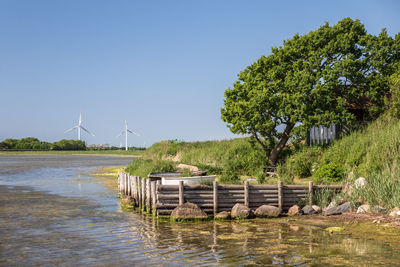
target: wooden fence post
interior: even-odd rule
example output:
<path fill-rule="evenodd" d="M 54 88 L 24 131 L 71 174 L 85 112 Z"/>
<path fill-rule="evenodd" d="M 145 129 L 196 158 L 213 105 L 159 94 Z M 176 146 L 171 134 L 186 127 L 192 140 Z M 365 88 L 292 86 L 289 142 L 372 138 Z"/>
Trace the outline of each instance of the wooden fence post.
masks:
<path fill-rule="evenodd" d="M 136 183 L 136 188 L 137 200 L 137 204 L 139 208 L 141 205 L 141 187 L 140 180 L 138 176 L 135 177 Z"/>
<path fill-rule="evenodd" d="M 155 187 L 156 195 L 156 204 L 154 209 L 154 213 L 157 215 L 158 215 L 157 212 L 157 206 L 159 201 L 158 198 L 161 182 L 162 181 L 158 180 L 156 182 L 156 189 Z"/>
<path fill-rule="evenodd" d="M 146 187 L 145 178 L 141 178 L 142 180 L 141 179 L 142 187 L 142 210 L 145 210 L 146 200 Z"/>
<path fill-rule="evenodd" d="M 283 192 L 282 187 L 283 185 L 281 181 L 278 181 L 278 207 L 282 212 L 283 206 Z"/>
<path fill-rule="evenodd" d="M 149 212 L 151 211 L 151 196 L 150 179 L 146 179 L 146 211 Z"/>
<path fill-rule="evenodd" d="M 151 193 L 151 198 L 152 202 L 151 206 L 151 210 L 154 216 L 156 213 L 156 203 L 157 205 L 156 198 L 156 183 L 157 182 L 153 181 L 150 183 Z"/>
<path fill-rule="evenodd" d="M 131 178 L 130 174 L 127 174 L 128 187 L 127 194 L 129 197 L 131 194 Z"/>
<path fill-rule="evenodd" d="M 247 180 L 244 183 L 244 205 L 247 207 L 249 207 L 249 184 Z"/>
<path fill-rule="evenodd" d="M 184 202 L 184 185 L 183 181 L 179 181 L 179 205 L 182 205 Z"/>
<path fill-rule="evenodd" d="M 128 175 L 126 172 L 125 177 L 125 192 L 124 190 L 125 195 L 128 195 Z"/>
<path fill-rule="evenodd" d="M 119 172 L 118 175 L 118 183 L 117 181 L 118 189 L 118 193 L 120 193 L 120 184 L 121 178 L 120 180 L 121 174 L 121 172 Z"/>
<path fill-rule="evenodd" d="M 313 182 L 311 181 L 309 181 L 308 188 L 309 193 L 308 191 L 309 200 L 309 205 L 313 205 Z"/>
<path fill-rule="evenodd" d="M 217 181 L 214 181 L 213 184 L 213 207 L 214 217 L 218 212 L 218 185 Z"/>

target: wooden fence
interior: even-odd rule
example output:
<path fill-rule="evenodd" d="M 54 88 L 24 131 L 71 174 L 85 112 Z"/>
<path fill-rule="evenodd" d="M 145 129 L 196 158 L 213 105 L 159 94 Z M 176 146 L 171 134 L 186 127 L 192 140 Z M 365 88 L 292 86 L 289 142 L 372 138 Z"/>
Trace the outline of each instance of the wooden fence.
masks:
<path fill-rule="evenodd" d="M 286 211 L 292 206 L 301 202 L 308 201 L 308 204 L 313 204 L 313 197 L 316 191 L 326 188 L 340 192 L 343 187 L 339 185 L 321 186 L 314 185 L 310 181 L 308 185 L 284 185 L 280 182 L 275 185 L 249 185 L 247 181 L 242 185 L 220 185 L 215 181 L 212 186 L 202 185 L 187 186 L 180 182 L 179 185 L 161 185 L 159 181 L 151 181 L 151 179 L 141 178 L 120 172 L 118 178 L 118 184 L 119 192 L 124 195 L 130 196 L 134 199 L 135 205 L 144 210 L 159 216 L 165 216 L 170 215 L 173 209 L 185 202 L 190 202 L 197 205 L 208 214 L 215 214 L 221 211 L 230 211 L 236 203 L 241 203 L 253 209 L 265 204 L 279 207 L 282 211 Z"/>

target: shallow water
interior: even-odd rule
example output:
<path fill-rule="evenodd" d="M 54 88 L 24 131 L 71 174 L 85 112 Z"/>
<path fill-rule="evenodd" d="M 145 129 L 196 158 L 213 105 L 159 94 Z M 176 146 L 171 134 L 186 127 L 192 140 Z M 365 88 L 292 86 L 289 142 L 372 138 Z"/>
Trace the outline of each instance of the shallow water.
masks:
<path fill-rule="evenodd" d="M 327 265 L 360 266 L 380 265 L 395 266 L 400 264 L 400 252 L 390 244 L 366 238 L 355 238 L 350 235 L 338 234 L 331 235 L 318 225 L 301 225 L 285 220 L 258 220 L 226 222 L 178 223 L 156 220 L 151 216 L 138 213 L 121 211 L 116 192 L 102 185 L 99 179 L 90 177 L 89 173 L 98 167 L 124 165 L 132 159 L 100 156 L 0 156 L 0 265 L 10 266 L 51 265 L 69 266 L 74 265 L 161 265 L 165 266 L 188 265 L 217 265 L 228 266 L 245 265 L 310 266 Z"/>

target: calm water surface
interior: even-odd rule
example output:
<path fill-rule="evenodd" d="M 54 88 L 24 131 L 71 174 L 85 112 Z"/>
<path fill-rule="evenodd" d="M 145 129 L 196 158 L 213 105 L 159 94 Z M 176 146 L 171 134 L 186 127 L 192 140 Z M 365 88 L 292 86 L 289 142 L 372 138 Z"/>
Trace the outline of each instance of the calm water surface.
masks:
<path fill-rule="evenodd" d="M 364 266 L 377 265 L 396 266 L 400 265 L 400 252 L 386 243 L 368 239 L 360 239 L 340 234 L 330 235 L 320 227 L 313 225 L 297 225 L 289 221 L 265 220 L 258 220 L 231 222 L 175 223 L 159 221 L 150 216 L 134 212 L 121 211 L 116 191 L 104 186 L 99 178 L 90 177 L 89 173 L 99 167 L 125 165 L 132 159 L 100 156 L 71 156 L 0 156 L 0 265 L 7 266 L 57 265 L 62 266 L 125 266 L 129 265 L 144 266 L 180 266 L 215 265 L 228 266 L 259 265 L 290 266 L 321 266 L 326 265 L 353 266 Z"/>

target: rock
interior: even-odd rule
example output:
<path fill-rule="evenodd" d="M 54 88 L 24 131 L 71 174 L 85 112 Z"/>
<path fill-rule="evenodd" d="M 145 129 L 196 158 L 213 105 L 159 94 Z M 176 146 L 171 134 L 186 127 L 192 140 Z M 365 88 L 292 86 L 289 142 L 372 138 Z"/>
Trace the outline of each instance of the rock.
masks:
<path fill-rule="evenodd" d="M 190 165 L 184 164 L 180 163 L 182 164 L 177 165 L 177 168 L 180 169 L 188 169 L 192 172 L 197 171 L 199 170 L 197 166 Z"/>
<path fill-rule="evenodd" d="M 231 217 L 231 213 L 226 211 L 222 211 L 222 212 L 217 213 L 214 218 L 214 219 L 223 220 L 229 219 Z"/>
<path fill-rule="evenodd" d="M 330 204 L 325 208 L 328 209 L 334 208 L 338 206 L 337 202 L 334 200 L 330 202 Z"/>
<path fill-rule="evenodd" d="M 307 215 L 311 215 L 317 213 L 316 210 L 315 211 L 311 205 L 307 205 L 302 208 L 303 214 Z"/>
<path fill-rule="evenodd" d="M 393 209 L 392 210 L 389 215 L 389 216 L 393 217 L 400 216 L 400 209 L 397 207 L 396 207 Z"/>
<path fill-rule="evenodd" d="M 373 208 L 372 206 L 371 212 L 374 213 L 386 213 L 387 211 L 385 207 L 379 206 L 374 206 Z"/>
<path fill-rule="evenodd" d="M 293 216 L 302 215 L 303 213 L 303 212 L 298 205 L 293 205 L 293 206 L 289 208 L 288 213 L 289 216 Z"/>
<path fill-rule="evenodd" d="M 316 212 L 317 213 L 321 213 L 322 212 L 322 208 L 316 205 L 312 205 L 312 207 Z"/>
<path fill-rule="evenodd" d="M 359 177 L 359 178 L 355 180 L 354 184 L 355 188 L 364 188 L 366 184 L 366 179 L 363 177 Z"/>
<path fill-rule="evenodd" d="M 359 208 L 358 206 L 357 213 L 362 213 L 360 214 L 364 213 L 368 213 L 372 211 L 371 210 L 370 205 L 366 204 L 363 205 L 362 204 Z"/>
<path fill-rule="evenodd" d="M 349 212 L 350 211 L 351 203 L 349 202 L 347 202 L 337 207 L 331 208 L 326 209 L 323 213 L 323 215 L 328 216 L 335 215 L 339 215 L 345 212 Z"/>
<path fill-rule="evenodd" d="M 279 216 L 280 212 L 281 212 L 279 208 L 271 205 L 262 205 L 255 210 L 254 215 L 257 217 L 264 217 L 262 218 L 269 217 L 275 217 Z"/>
<path fill-rule="evenodd" d="M 251 209 L 242 204 L 238 203 L 234 205 L 231 211 L 231 217 L 234 218 L 242 219 L 249 218 L 251 214 Z"/>
<path fill-rule="evenodd" d="M 178 206 L 173 210 L 171 214 L 171 218 L 176 219 L 206 219 L 208 218 L 207 214 L 203 211 L 195 204 L 188 202 Z"/>
<path fill-rule="evenodd" d="M 134 199 L 130 196 L 126 196 L 121 199 L 121 204 L 124 205 L 130 205 L 134 204 Z"/>

